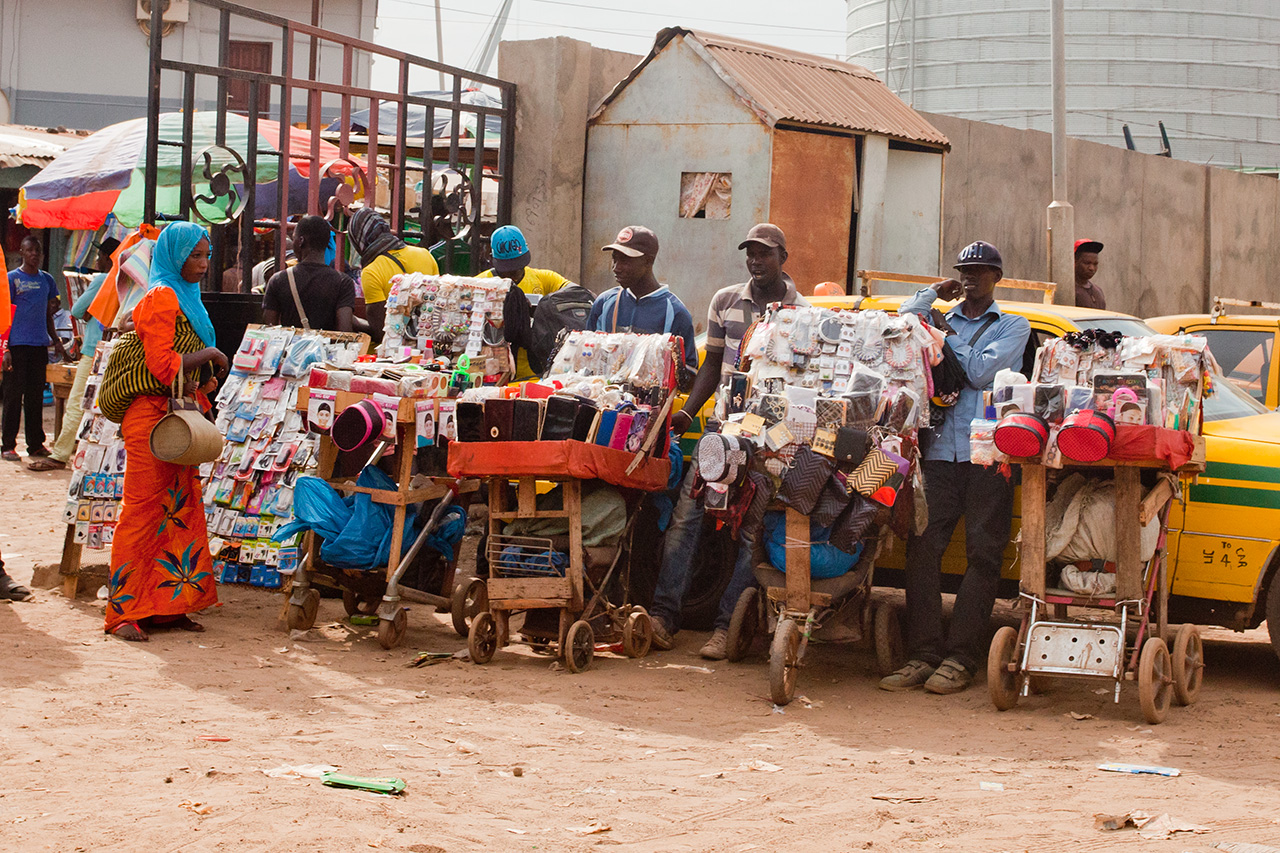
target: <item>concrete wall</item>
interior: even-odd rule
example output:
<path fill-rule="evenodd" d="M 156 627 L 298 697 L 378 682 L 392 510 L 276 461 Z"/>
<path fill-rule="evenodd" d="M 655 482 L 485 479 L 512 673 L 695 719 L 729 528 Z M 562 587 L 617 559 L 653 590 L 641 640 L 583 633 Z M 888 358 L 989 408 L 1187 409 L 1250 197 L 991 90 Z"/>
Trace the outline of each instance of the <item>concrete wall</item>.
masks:
<path fill-rule="evenodd" d="M 1263 176 L 1243 175 L 1081 140 L 1069 140 L 1070 186 L 1067 194 L 1074 209 L 1076 236 L 1101 240 L 1105 245 L 1096 282 L 1103 287 L 1110 309 L 1143 316 L 1206 310 L 1210 294 L 1256 298 L 1257 283 L 1276 268 L 1280 242 L 1280 182 Z M 1047 280 L 1046 209 L 1052 199 L 1050 135 L 932 114 L 926 116 L 953 144 L 946 161 L 943 230 L 943 270 L 963 246 L 976 239 L 988 240 L 1002 250 L 1007 277 Z"/>
<path fill-rule="evenodd" d="M 0 34 L 0 87 L 9 99 L 13 123 L 93 129 L 146 114 L 149 43 L 138 25 L 135 0 L 0 0 L 0 19 L 6 23 Z M 176 25 L 165 41 L 165 57 L 217 66 L 218 11 L 192 2 L 189 22 Z M 322 4 L 321 27 L 373 41 L 377 0 L 329 0 Z M 231 39 L 274 42 L 272 62 L 278 72 L 282 60 L 279 30 L 233 16 Z M 297 20 L 310 21 L 311 0 L 261 0 L 250 5 L 259 10 Z M 321 51 L 322 78 L 335 83 L 340 79 L 342 52 L 333 47 Z M 181 81 L 178 75 L 166 75 L 162 92 L 166 109 L 180 105 Z M 198 86 L 197 97 L 205 109 L 213 107 L 217 94 L 211 78 Z M 356 85 L 368 85 L 369 59 L 356 60 Z M 295 73 L 305 73 L 308 61 L 307 48 L 295 50 Z M 306 117 L 295 109 L 297 120 Z"/>
<path fill-rule="evenodd" d="M 635 55 L 599 49 L 575 39 L 559 37 L 527 41 L 503 41 L 498 49 L 498 77 L 516 84 L 516 134 L 513 191 L 513 223 L 522 229 L 530 244 L 535 267 L 553 269 L 575 282 L 582 277 L 582 221 L 587 118 L 598 103 L 642 58 Z"/>
<path fill-rule="evenodd" d="M 727 85 L 678 38 L 653 60 L 588 129 L 582 241 L 583 284 L 598 293 L 614 285 L 608 255 L 599 248 L 612 241 L 620 227 L 630 224 L 646 225 L 657 233 L 661 246 L 655 269 L 659 279 L 669 284 L 691 310 L 696 326 L 702 330 L 710 298 L 720 287 L 746 279 L 743 254 L 735 248 L 752 224 L 765 219 L 770 197 L 770 129 L 735 98 Z M 733 182 L 731 211 L 728 219 L 681 219 L 678 215 L 681 172 L 731 172 Z"/>

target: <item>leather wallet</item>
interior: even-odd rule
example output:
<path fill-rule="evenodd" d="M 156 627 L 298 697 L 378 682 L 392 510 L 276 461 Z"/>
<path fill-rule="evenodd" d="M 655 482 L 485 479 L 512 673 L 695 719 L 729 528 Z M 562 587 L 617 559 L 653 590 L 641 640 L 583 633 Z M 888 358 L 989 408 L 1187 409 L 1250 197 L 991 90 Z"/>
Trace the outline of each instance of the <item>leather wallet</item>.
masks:
<path fill-rule="evenodd" d="M 849 502 L 833 524 L 829 540 L 831 545 L 847 553 L 854 553 L 874 520 L 879 509 L 878 504 L 855 492 L 850 497 Z"/>
<path fill-rule="evenodd" d="M 898 470 L 898 464 L 882 449 L 876 447 L 869 451 L 867 455 L 851 476 L 849 482 L 853 490 L 866 497 L 870 497 L 888 481 Z"/>
<path fill-rule="evenodd" d="M 867 431 L 858 427 L 844 426 L 837 430 L 834 451 L 834 456 L 838 463 L 849 469 L 856 468 L 864 459 L 870 448 L 870 437 Z"/>
<path fill-rule="evenodd" d="M 818 427 L 836 430 L 844 426 L 846 422 L 848 401 L 841 397 L 820 397 L 815 400 L 815 410 Z"/>
<path fill-rule="evenodd" d="M 783 476 L 778 496 L 779 501 L 805 515 L 809 515 L 813 510 L 822 492 L 834 469 L 834 461 L 811 450 L 806 444 L 797 450 L 790 467 Z"/>
<path fill-rule="evenodd" d="M 575 399 L 559 395 L 547 397 L 539 438 L 545 441 L 553 441 L 566 440 L 573 437 L 574 421 L 580 404 Z"/>
<path fill-rule="evenodd" d="M 835 471 L 825 484 L 813 510 L 810 514 L 811 520 L 822 527 L 830 527 L 849 502 L 850 498 L 843 475 Z"/>
<path fill-rule="evenodd" d="M 615 424 L 607 446 L 614 449 L 624 449 L 631 429 L 631 426 L 635 416 L 632 412 L 619 412 L 616 418 Z"/>
<path fill-rule="evenodd" d="M 485 408 L 482 403 L 474 402 L 458 402 L 456 407 L 455 418 L 456 440 L 463 442 L 477 442 L 487 440 L 487 433 L 485 429 Z"/>
<path fill-rule="evenodd" d="M 513 403 L 512 430 L 511 440 L 518 441 L 536 441 L 539 436 L 544 407 L 543 401 L 536 399 L 514 399 Z"/>
<path fill-rule="evenodd" d="M 484 402 L 484 428 L 486 435 L 486 440 L 497 441 L 508 441 L 513 440 L 513 426 L 515 399 L 489 399 Z"/>
<path fill-rule="evenodd" d="M 605 410 L 600 413 L 598 421 L 598 426 L 592 440 L 596 444 L 602 446 L 608 446 L 612 437 L 620 413 L 616 410 Z"/>
<path fill-rule="evenodd" d="M 571 439 L 585 442 L 590 440 L 595 421 L 599 413 L 599 409 L 593 404 L 579 403 L 575 412 L 571 435 Z"/>

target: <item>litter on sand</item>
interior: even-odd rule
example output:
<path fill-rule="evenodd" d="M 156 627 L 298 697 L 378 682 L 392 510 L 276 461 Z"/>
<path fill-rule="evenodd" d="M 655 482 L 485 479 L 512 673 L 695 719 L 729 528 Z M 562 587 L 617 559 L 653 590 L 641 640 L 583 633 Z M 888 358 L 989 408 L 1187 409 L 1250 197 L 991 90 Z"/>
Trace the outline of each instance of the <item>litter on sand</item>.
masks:
<path fill-rule="evenodd" d="M 1123 763 L 1103 763 L 1096 766 L 1100 770 L 1114 772 L 1134 774 L 1155 775 L 1170 777 L 1176 777 L 1180 775 L 1180 770 L 1176 768 L 1146 765 L 1139 765 Z"/>
<path fill-rule="evenodd" d="M 1280 853 L 1280 848 L 1268 845 L 1248 843 L 1228 842 L 1221 842 L 1215 845 L 1216 849 L 1227 851 L 1227 853 Z"/>
<path fill-rule="evenodd" d="M 205 803 L 189 800 L 183 800 L 178 806 L 188 810 L 198 815 L 207 815 L 212 813 L 213 809 L 211 805 Z"/>
<path fill-rule="evenodd" d="M 588 826 L 576 827 L 566 827 L 567 830 L 583 835 L 593 835 L 611 831 L 611 826 L 593 820 Z"/>
<path fill-rule="evenodd" d="M 1073 711 L 1068 714 L 1074 720 L 1079 721 L 1095 719 L 1095 715 L 1091 714 L 1083 713 Z"/>
<path fill-rule="evenodd" d="M 1124 815 L 1113 815 L 1099 814 L 1095 815 L 1095 828 L 1102 831 L 1114 831 L 1130 828 L 1137 828 L 1139 836 L 1147 840 L 1159 840 L 1166 839 L 1179 832 L 1200 833 L 1208 832 L 1210 828 L 1173 818 L 1165 812 L 1155 817 L 1139 810 Z"/>
<path fill-rule="evenodd" d="M 335 766 L 320 764 L 304 764 L 302 765 L 287 765 L 260 771 L 265 775 L 276 778 L 322 778 L 325 773 L 333 772 L 337 770 Z"/>
<path fill-rule="evenodd" d="M 1003 783 L 998 782 L 980 781 L 979 786 L 980 790 L 985 791 L 1003 791 L 1004 787 Z"/>
<path fill-rule="evenodd" d="M 324 785 L 334 787 L 358 789 L 383 794 L 400 794 L 405 790 L 406 784 L 403 780 L 395 778 L 375 778 L 350 776 L 339 774 L 335 772 L 327 772 L 320 776 Z"/>
<path fill-rule="evenodd" d="M 937 798 L 926 795 L 897 795 L 883 794 L 881 795 L 872 795 L 870 799 L 887 802 L 893 804 L 915 804 L 928 802 Z"/>

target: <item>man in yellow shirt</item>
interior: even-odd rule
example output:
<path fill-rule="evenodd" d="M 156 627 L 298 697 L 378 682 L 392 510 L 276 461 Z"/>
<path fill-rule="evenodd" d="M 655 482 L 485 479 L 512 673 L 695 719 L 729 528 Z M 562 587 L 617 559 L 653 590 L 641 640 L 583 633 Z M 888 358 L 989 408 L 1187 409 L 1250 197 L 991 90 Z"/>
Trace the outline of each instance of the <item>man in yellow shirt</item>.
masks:
<path fill-rule="evenodd" d="M 364 295 L 369 332 L 375 344 L 382 341 L 385 321 L 385 303 L 388 296 L 392 277 L 399 274 L 416 272 L 428 275 L 439 275 L 439 268 L 434 258 L 427 249 L 408 245 L 392 232 L 387 222 L 374 209 L 366 207 L 357 210 L 348 223 L 347 232 L 354 248 L 360 255 L 363 269 L 360 280 Z"/>
<path fill-rule="evenodd" d="M 537 301 L 571 283 L 564 277 L 554 271 L 530 268 L 531 252 L 524 236 L 517 226 L 507 225 L 495 230 L 491 237 L 491 248 L 493 268 L 480 273 L 478 277 L 501 277 L 512 281 L 530 298 L 531 305 L 536 309 Z M 515 381 L 521 381 L 534 378 L 536 373 L 529 363 L 527 349 L 522 346 L 517 350 Z M 516 335 L 516 340 L 527 340 L 527 335 Z"/>

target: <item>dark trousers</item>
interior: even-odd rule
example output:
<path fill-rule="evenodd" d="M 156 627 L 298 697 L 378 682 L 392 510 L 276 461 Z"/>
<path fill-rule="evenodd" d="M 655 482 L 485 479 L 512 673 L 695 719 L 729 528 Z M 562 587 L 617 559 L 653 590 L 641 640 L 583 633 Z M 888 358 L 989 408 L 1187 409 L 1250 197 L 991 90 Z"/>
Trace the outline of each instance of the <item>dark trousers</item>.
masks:
<path fill-rule="evenodd" d="M 15 451 L 20 419 L 24 418 L 27 454 L 44 446 L 46 436 L 43 426 L 43 397 L 48 361 L 47 348 L 39 346 L 18 345 L 9 347 L 13 369 L 3 374 L 3 413 L 0 428 L 0 451 Z"/>
<path fill-rule="evenodd" d="M 986 468 L 968 462 L 923 461 L 929 523 L 923 534 L 909 538 L 906 551 L 906 610 L 909 657 L 936 665 L 950 656 L 972 673 L 986 663 L 989 622 L 998 587 L 1002 556 L 1010 537 L 1014 485 L 994 466 Z M 944 638 L 941 599 L 941 558 L 962 515 L 964 519 L 967 565 L 956 600 L 949 628 Z"/>

